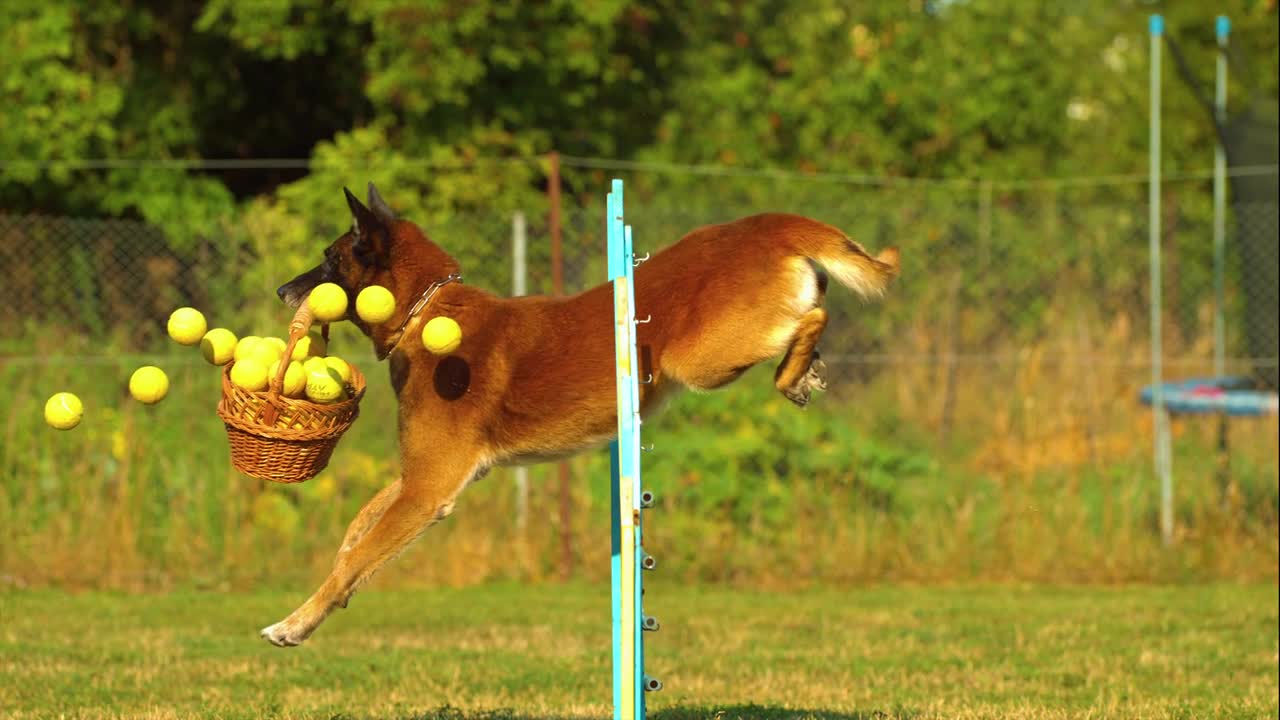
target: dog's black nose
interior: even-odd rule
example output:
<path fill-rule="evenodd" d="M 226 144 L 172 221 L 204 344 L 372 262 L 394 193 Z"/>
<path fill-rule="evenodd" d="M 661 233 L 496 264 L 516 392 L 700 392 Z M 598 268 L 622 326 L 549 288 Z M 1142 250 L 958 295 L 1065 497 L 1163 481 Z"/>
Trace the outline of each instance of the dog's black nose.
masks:
<path fill-rule="evenodd" d="M 278 288 L 276 292 L 279 299 L 285 302 L 289 284 L 287 283 Z"/>

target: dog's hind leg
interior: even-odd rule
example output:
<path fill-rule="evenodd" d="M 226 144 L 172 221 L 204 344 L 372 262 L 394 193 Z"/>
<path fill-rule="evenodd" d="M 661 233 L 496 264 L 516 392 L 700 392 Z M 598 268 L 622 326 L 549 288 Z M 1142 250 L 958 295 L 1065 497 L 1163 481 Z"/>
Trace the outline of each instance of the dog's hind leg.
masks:
<path fill-rule="evenodd" d="M 826 388 L 825 363 L 819 358 L 815 348 L 828 320 L 827 312 L 822 307 L 815 307 L 802 316 L 789 348 L 775 374 L 775 387 L 794 403 L 802 407 L 808 403 L 812 389 L 822 390 Z"/>
<path fill-rule="evenodd" d="M 260 631 L 262 637 L 277 646 L 286 647 L 298 645 L 308 637 L 334 609 L 345 606 L 352 594 L 386 562 L 400 553 L 429 527 L 450 514 L 456 497 L 480 469 L 479 463 L 471 459 L 464 462 L 455 456 L 448 461 L 431 463 L 420 475 L 409 476 L 385 488 L 364 507 L 349 528 L 342 547 L 337 554 L 332 572 L 311 597 L 285 619 Z M 405 469 L 425 467 L 406 458 Z"/>

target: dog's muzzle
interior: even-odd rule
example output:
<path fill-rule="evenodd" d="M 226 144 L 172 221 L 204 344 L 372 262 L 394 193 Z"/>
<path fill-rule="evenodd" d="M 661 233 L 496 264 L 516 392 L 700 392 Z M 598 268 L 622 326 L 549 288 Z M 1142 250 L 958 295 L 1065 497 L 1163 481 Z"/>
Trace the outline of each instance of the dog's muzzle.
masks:
<path fill-rule="evenodd" d="M 324 281 L 324 273 L 322 265 L 300 275 L 279 287 L 276 292 L 278 297 L 287 305 L 294 308 L 298 307 L 309 292 L 317 285 Z"/>

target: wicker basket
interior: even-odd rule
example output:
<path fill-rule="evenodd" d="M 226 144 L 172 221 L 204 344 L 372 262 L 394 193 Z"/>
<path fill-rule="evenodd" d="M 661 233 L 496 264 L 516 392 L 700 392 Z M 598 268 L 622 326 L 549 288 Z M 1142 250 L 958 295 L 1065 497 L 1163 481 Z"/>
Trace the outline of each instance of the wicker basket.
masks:
<path fill-rule="evenodd" d="M 216 411 L 225 423 L 233 466 L 239 471 L 254 478 L 283 483 L 298 483 L 314 477 L 327 465 L 331 455 L 342 435 L 358 417 L 360 400 L 366 389 L 364 376 L 352 365 L 347 399 L 333 404 L 322 404 L 282 396 L 281 390 L 288 363 L 281 361 L 279 370 L 266 391 L 250 391 L 232 384 L 230 378 L 231 362 L 223 367 L 222 396 Z M 310 330 L 313 319 L 307 303 L 303 302 L 290 325 L 290 335 L 284 358 L 291 357 L 295 344 Z"/>

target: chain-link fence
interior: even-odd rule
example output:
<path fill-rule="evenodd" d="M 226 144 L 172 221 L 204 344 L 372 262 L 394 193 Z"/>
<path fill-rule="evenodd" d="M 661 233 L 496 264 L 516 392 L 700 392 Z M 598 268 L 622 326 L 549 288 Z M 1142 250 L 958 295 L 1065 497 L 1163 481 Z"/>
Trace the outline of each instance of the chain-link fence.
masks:
<path fill-rule="evenodd" d="M 946 475 L 1030 479 L 1047 472 L 1066 478 L 1123 476 L 1149 490 L 1152 418 L 1137 396 L 1150 377 L 1146 185 L 1140 177 L 1071 182 L 903 182 L 792 176 L 684 176 L 653 168 L 600 169 L 566 164 L 561 238 L 565 292 L 577 292 L 605 280 L 603 193 L 610 176 L 627 181 L 627 215 L 639 253 L 658 251 L 696 227 L 770 210 L 802 213 L 841 228 L 874 252 L 891 244 L 902 249 L 902 276 L 882 302 L 865 303 L 837 286 L 826 295 L 830 321 L 820 347 L 830 369 L 830 391 L 818 400 L 838 419 L 884 435 L 922 436 Z M 322 220 L 311 258 L 282 260 L 253 218 L 232 218 L 222 232 L 176 248 L 154 227 L 131 221 L 0 214 L 0 302 L 6 314 L 0 332 L 0 366 L 25 367 L 115 354 L 162 351 L 164 319 L 173 308 L 190 303 L 240 332 L 282 330 L 288 317 L 271 290 L 320 257 L 320 250 L 345 223 L 345 206 L 335 199 L 335 217 Z M 1169 379 L 1210 375 L 1214 371 L 1216 302 L 1211 185 L 1198 175 L 1165 182 L 1163 227 L 1164 367 Z M 1275 202 L 1231 207 L 1223 283 L 1226 374 L 1251 376 L 1261 389 L 1274 391 L 1277 362 L 1277 207 Z M 468 282 L 505 295 L 512 287 L 512 217 L 507 212 L 455 216 L 424 230 L 462 262 Z M 1243 502 L 1275 521 L 1277 465 L 1274 418 L 1237 423 L 1243 441 L 1226 444 L 1229 464 L 1255 477 Z M 552 292 L 552 240 L 546 206 L 528 208 L 527 286 L 532 293 Z M 1192 417 L 1179 420 L 1178 437 L 1191 454 L 1208 455 L 1218 444 L 1215 428 Z M 17 382 L 36 407 L 50 388 L 33 381 Z M 357 433 L 343 447 L 370 455 L 387 452 L 379 440 L 364 449 Z M 1186 473 L 1207 473 L 1212 462 L 1183 464 Z M 726 273 L 751 256 L 724 257 Z"/>
<path fill-rule="evenodd" d="M 903 248 L 903 277 L 884 303 L 864 306 L 838 290 L 828 296 L 834 314 L 826 343 L 835 359 L 849 363 L 996 362 L 1061 334 L 1066 307 L 1093 331 L 1121 316 L 1137 328 L 1148 310 L 1144 185 L 1138 181 L 1061 185 L 966 183 L 874 187 L 773 180 L 754 183 L 750 191 L 703 192 L 695 203 L 660 192 L 632 191 L 628 209 L 639 247 L 655 252 L 698 226 L 768 210 L 798 212 L 838 226 L 873 250 L 892 243 Z M 259 248 L 223 234 L 175 249 L 157 227 L 126 220 L 0 214 L 0 300 L 10 314 L 0 338 L 12 355 L 53 326 L 96 341 L 113 338 L 138 351 L 158 341 L 155 322 L 179 304 L 192 304 L 227 317 L 275 300 L 263 294 L 300 268 L 280 265 L 267 242 Z M 1169 183 L 1163 248 L 1170 363 L 1192 362 L 1212 336 L 1204 315 L 1212 312 L 1214 277 L 1208 183 L 1195 180 Z M 1263 368 L 1273 366 L 1276 353 L 1276 203 L 1234 205 L 1229 231 L 1226 283 L 1227 357 Z M 511 287 L 511 216 L 495 214 L 456 216 L 426 231 L 462 259 L 469 281 L 505 294 Z M 568 200 L 563 222 L 563 272 L 567 292 L 577 292 L 603 280 L 603 219 L 600 204 L 589 197 L 579 206 Z M 551 292 L 551 244 L 544 208 L 529 213 L 528 281 L 531 292 Z M 635 170 L 610 173 L 631 180 L 627 188 L 662 185 L 660 180 Z M 317 224 L 330 232 L 343 226 L 340 217 Z M 316 237 L 314 261 L 331 234 Z M 593 178 L 604 187 L 604 172 L 576 181 L 580 187 Z M 257 287 L 245 287 L 246 274 L 262 278 Z M 903 332 L 923 329 L 924 336 L 908 341 Z M 750 262 L 750 258 L 725 258 L 725 263 Z"/>

